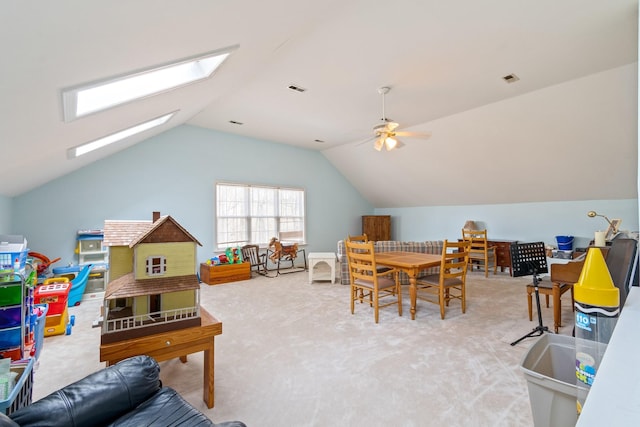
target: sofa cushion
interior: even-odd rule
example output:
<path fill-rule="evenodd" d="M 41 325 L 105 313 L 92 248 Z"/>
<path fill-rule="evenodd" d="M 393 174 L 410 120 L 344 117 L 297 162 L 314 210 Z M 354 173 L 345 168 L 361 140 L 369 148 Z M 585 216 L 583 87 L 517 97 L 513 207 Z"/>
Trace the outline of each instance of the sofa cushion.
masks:
<path fill-rule="evenodd" d="M 23 427 L 36 426 L 40 427 L 97 426 L 108 424 L 141 404 L 160 389 L 159 366 L 155 360 L 147 356 L 135 356 L 96 372 L 37 401 L 12 413 L 9 417 Z"/>

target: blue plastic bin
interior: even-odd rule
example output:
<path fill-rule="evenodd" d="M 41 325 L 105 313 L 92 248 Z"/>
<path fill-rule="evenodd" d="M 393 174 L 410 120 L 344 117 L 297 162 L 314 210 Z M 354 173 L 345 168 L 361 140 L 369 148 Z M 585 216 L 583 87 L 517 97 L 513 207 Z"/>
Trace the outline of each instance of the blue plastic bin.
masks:
<path fill-rule="evenodd" d="M 556 236 L 556 238 L 558 245 L 558 249 L 561 250 L 566 250 L 570 251 L 573 250 L 573 240 L 574 240 L 573 236 Z"/>
<path fill-rule="evenodd" d="M 42 308 L 42 313 L 36 318 L 34 334 L 35 358 L 37 361 L 43 346 L 44 340 L 44 333 L 46 321 L 46 315 L 48 311 L 48 304 L 36 304 L 36 306 Z"/>
<path fill-rule="evenodd" d="M 11 365 L 11 371 L 18 372 L 19 376 L 16 381 L 15 385 L 6 400 L 0 400 L 0 411 L 1 411 L 8 415 L 23 407 L 30 405 L 32 400 L 33 372 L 34 359 L 32 358 L 27 360 L 12 362 Z"/>

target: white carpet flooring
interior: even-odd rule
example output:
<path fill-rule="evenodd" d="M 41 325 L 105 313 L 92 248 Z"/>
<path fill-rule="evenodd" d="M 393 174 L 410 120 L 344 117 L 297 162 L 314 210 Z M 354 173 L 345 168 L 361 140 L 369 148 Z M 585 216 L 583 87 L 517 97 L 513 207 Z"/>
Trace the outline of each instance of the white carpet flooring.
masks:
<path fill-rule="evenodd" d="M 419 300 L 416 320 L 410 319 L 408 289 L 403 292 L 403 316 L 399 317 L 394 306 L 381 309 L 379 325 L 374 323 L 373 310 L 366 305 L 356 305 L 355 315 L 349 312 L 349 286 L 324 282 L 308 283 L 308 274 L 304 272 L 269 278 L 256 275 L 254 279 L 214 286 L 201 285 L 201 304 L 223 323 L 223 334 L 216 338 L 215 365 L 215 408 L 207 409 L 202 399 L 202 353 L 191 355 L 185 365 L 177 359 L 160 363 L 163 385 L 171 386 L 214 421 L 241 420 L 251 427 L 290 426 L 528 426 L 533 425 L 526 380 L 520 368 L 521 359 L 536 338 L 530 338 L 513 347 L 510 343 L 533 329 L 537 323 L 528 321 L 525 286 L 532 277 L 511 278 L 508 273 L 499 273 L 486 279 L 483 272 L 468 273 L 467 313 L 461 314 L 459 302 L 454 301 L 447 310 L 445 320 L 440 319 L 438 306 Z M 46 337 L 34 379 L 33 400 L 37 399 L 104 366 L 99 360 L 100 329 L 90 327 L 98 315 L 101 300 L 84 300 L 80 306 L 69 309 L 77 318 L 72 334 Z M 570 334 L 573 324 L 569 294 L 563 296 L 563 334 Z M 543 308 L 544 324 L 552 330 L 552 308 Z"/>

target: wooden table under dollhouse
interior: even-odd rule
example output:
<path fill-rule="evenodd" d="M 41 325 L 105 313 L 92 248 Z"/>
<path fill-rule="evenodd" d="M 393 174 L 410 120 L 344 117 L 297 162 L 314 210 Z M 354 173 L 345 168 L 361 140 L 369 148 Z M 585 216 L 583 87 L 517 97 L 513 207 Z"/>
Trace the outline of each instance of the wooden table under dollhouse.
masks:
<path fill-rule="evenodd" d="M 204 351 L 203 399 L 209 409 L 214 406 L 214 344 L 215 336 L 222 334 L 222 323 L 201 307 L 201 326 L 192 327 L 125 340 L 100 346 L 100 362 L 104 361 L 109 366 L 129 357 L 140 355 L 149 355 L 159 362 L 179 357 L 182 362 L 186 363 L 188 354 Z"/>

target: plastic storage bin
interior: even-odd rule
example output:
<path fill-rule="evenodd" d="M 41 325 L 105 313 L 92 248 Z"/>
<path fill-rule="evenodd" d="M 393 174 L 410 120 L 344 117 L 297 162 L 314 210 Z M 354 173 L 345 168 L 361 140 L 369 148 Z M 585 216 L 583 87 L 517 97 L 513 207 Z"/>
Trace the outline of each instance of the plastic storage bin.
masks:
<path fill-rule="evenodd" d="M 21 362 L 11 364 L 11 371 L 17 372 L 19 375 L 16 379 L 16 383 L 6 400 L 0 400 L 0 410 L 8 415 L 23 407 L 31 404 L 32 398 L 33 376 L 33 371 L 34 359 L 32 358 L 27 361 L 19 361 Z"/>
<path fill-rule="evenodd" d="M 38 304 L 38 306 L 42 308 L 42 313 L 37 317 L 35 325 L 34 338 L 35 353 L 34 354 L 35 359 L 38 360 L 41 351 L 43 346 L 44 340 L 44 333 L 46 320 L 46 316 L 48 311 L 48 304 Z"/>
<path fill-rule="evenodd" d="M 577 392 L 575 372 L 576 346 L 575 337 L 553 334 L 544 334 L 536 341 L 524 355 L 521 362 L 521 368 L 527 380 L 528 390 L 534 423 L 535 427 L 548 426 L 558 427 L 567 426 L 575 426 L 577 419 L 577 409 L 576 404 Z"/>
<path fill-rule="evenodd" d="M 574 240 L 573 236 L 556 236 L 557 243 L 558 245 L 558 249 L 561 250 L 572 251 L 573 249 L 573 240 Z"/>

